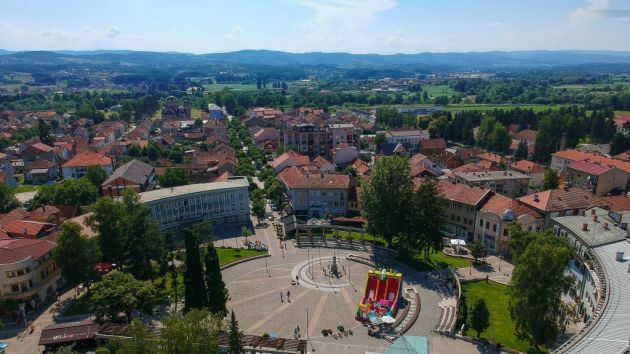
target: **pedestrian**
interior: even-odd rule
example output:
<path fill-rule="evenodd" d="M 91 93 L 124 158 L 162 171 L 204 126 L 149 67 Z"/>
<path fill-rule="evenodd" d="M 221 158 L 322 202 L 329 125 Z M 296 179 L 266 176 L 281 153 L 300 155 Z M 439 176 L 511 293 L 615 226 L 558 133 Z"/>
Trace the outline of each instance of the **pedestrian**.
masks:
<path fill-rule="evenodd" d="M 283 294 L 281 291 L 280 295 L 281 303 L 285 302 L 284 301 Z"/>
<path fill-rule="evenodd" d="M 287 301 L 290 302 L 291 302 L 290 299 L 290 291 L 287 291 Z"/>

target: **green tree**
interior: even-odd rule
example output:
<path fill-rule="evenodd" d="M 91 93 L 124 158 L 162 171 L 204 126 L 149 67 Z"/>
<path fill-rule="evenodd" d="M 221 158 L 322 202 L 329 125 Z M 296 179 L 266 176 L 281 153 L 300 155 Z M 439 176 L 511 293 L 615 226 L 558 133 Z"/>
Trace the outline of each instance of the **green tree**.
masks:
<path fill-rule="evenodd" d="M 554 170 L 550 168 L 545 173 L 542 185 L 542 190 L 556 189 L 559 185 L 559 178 L 557 174 Z"/>
<path fill-rule="evenodd" d="M 408 198 L 411 193 L 411 181 L 409 173 L 409 166 L 406 159 L 398 156 L 382 157 L 374 164 L 370 180 L 362 185 L 362 196 L 364 203 L 363 214 L 368 221 L 368 227 L 371 234 L 382 236 L 390 245 L 395 237 L 400 237 L 406 229 L 405 222 L 407 218 Z"/>
<path fill-rule="evenodd" d="M 242 226 L 241 230 L 242 234 L 245 238 L 246 243 L 248 241 L 248 237 L 252 236 L 253 234 L 250 229 L 246 226 Z"/>
<path fill-rule="evenodd" d="M 188 176 L 186 171 L 182 169 L 167 167 L 163 176 L 159 176 L 159 182 L 160 186 L 165 188 L 169 187 L 173 187 L 177 186 L 186 185 L 189 183 Z"/>
<path fill-rule="evenodd" d="M 470 252 L 474 259 L 475 263 L 477 263 L 480 258 L 484 258 L 487 257 L 488 252 L 486 248 L 482 243 L 480 240 L 475 240 L 470 246 Z"/>
<path fill-rule="evenodd" d="M 238 323 L 235 316 L 233 309 L 231 312 L 229 327 L 228 336 L 228 354 L 240 354 L 244 353 L 243 348 L 243 333 L 239 330 Z"/>
<path fill-rule="evenodd" d="M 191 309 L 184 316 L 176 315 L 165 317 L 162 321 L 164 327 L 161 332 L 159 343 L 161 349 L 163 353 L 176 354 L 210 354 L 218 352 L 218 334 L 221 328 L 221 319 L 212 315 L 206 310 Z"/>
<path fill-rule="evenodd" d="M 525 140 L 521 140 L 518 145 L 518 147 L 514 154 L 514 158 L 517 159 L 527 159 L 528 155 L 528 148 L 527 143 Z"/>
<path fill-rule="evenodd" d="M 196 118 L 194 121 L 195 126 L 200 127 L 203 125 L 203 120 L 200 118 Z"/>
<path fill-rule="evenodd" d="M 402 224 L 407 226 L 402 238 L 405 242 L 405 246 L 409 249 L 419 249 L 424 255 L 425 262 L 428 260 L 431 250 L 437 251 L 441 249 L 443 243 L 441 229 L 445 221 L 442 198 L 440 198 L 436 181 L 432 179 L 426 179 L 411 196 L 407 203 L 401 205 L 402 210 L 406 215 L 406 219 Z"/>
<path fill-rule="evenodd" d="M 630 150 L 630 138 L 625 137 L 624 135 L 620 133 L 616 133 L 613 137 L 611 141 L 610 150 L 610 155 L 613 156 L 627 151 Z"/>
<path fill-rule="evenodd" d="M 195 309 L 202 309 L 207 307 L 208 303 L 208 299 L 206 285 L 204 281 L 204 277 L 199 248 L 199 234 L 192 228 L 184 228 L 186 255 L 185 261 L 184 284 L 185 290 L 184 294 L 185 308 L 185 312 Z"/>
<path fill-rule="evenodd" d="M 15 196 L 15 192 L 4 183 L 0 183 L 0 213 L 6 213 L 18 207 L 19 203 Z"/>
<path fill-rule="evenodd" d="M 115 263 L 122 263 L 124 253 L 122 252 L 125 241 L 126 229 L 126 225 L 125 212 L 123 206 L 109 197 L 100 198 L 100 199 L 91 206 L 92 215 L 87 218 L 87 223 L 98 235 L 98 242 L 102 255 L 104 261 Z"/>
<path fill-rule="evenodd" d="M 125 263 L 129 268 L 130 272 L 138 279 L 153 279 L 154 274 L 151 259 L 159 259 L 163 252 L 162 240 L 159 233 L 159 228 L 157 222 L 151 217 L 149 208 L 140 202 L 140 196 L 132 189 L 128 189 L 123 192 L 122 202 L 126 211 L 124 254 Z"/>
<path fill-rule="evenodd" d="M 504 152 L 509 148 L 511 141 L 510 136 L 505 126 L 504 126 L 499 122 L 495 122 L 489 137 L 489 144 L 488 148 L 494 151 L 500 152 Z"/>
<path fill-rule="evenodd" d="M 131 339 L 126 338 L 122 339 L 114 339 L 111 344 L 116 348 L 116 354 L 159 354 L 160 352 L 156 338 L 151 337 L 147 328 L 140 320 L 134 319 L 129 326 L 130 335 Z"/>
<path fill-rule="evenodd" d="M 93 203 L 97 200 L 99 195 L 97 187 L 92 184 L 89 180 L 82 178 L 78 179 L 66 179 L 63 183 L 55 185 L 53 188 L 54 194 L 52 202 L 56 205 L 89 205 Z"/>
<path fill-rule="evenodd" d="M 484 299 L 478 298 L 472 306 L 469 312 L 469 317 L 468 319 L 469 327 L 473 329 L 477 332 L 477 337 L 479 337 L 482 332 L 489 327 L 490 323 L 489 318 L 490 314 Z"/>
<path fill-rule="evenodd" d="M 561 298 L 562 294 L 566 293 L 574 282 L 574 278 L 565 273 L 570 260 L 573 256 L 573 252 L 566 239 L 554 236 L 550 232 L 533 234 L 526 243 L 525 247 L 518 256 L 508 290 L 510 298 L 510 312 L 515 324 L 517 333 L 529 339 L 535 346 L 552 344 L 560 332 L 564 331 L 566 322 L 566 308 Z"/>
<path fill-rule="evenodd" d="M 381 148 L 381 146 L 382 144 L 387 142 L 387 138 L 386 137 L 383 133 L 378 133 L 380 134 L 376 134 L 374 141 L 376 154 L 377 153 L 379 153 Z"/>
<path fill-rule="evenodd" d="M 81 228 L 77 223 L 67 221 L 62 225 L 62 229 L 57 238 L 57 245 L 54 252 L 54 260 L 61 270 L 61 274 L 70 285 L 76 285 L 94 278 L 96 265 L 100 259 L 100 252 L 95 239 L 90 239 L 86 238 L 81 235 Z"/>
<path fill-rule="evenodd" d="M 561 116 L 549 114 L 542 117 L 539 122 L 538 129 L 538 133 L 536 139 L 533 158 L 535 161 L 544 163 L 550 161 L 550 155 L 557 151 L 560 142 L 559 133 L 562 131 L 561 126 Z"/>
<path fill-rule="evenodd" d="M 216 314 L 226 314 L 226 304 L 228 296 L 228 292 L 222 279 L 219 263 L 219 258 L 212 242 L 208 242 L 204 260 L 205 266 L 205 283 L 207 291 L 208 307 L 211 313 Z"/>
<path fill-rule="evenodd" d="M 155 290 L 151 284 L 147 282 L 142 282 L 134 278 L 131 274 L 118 271 L 113 271 L 103 276 L 102 280 L 94 285 L 91 299 L 92 311 L 98 321 L 108 320 L 115 321 L 120 321 L 119 314 L 124 313 L 126 322 L 131 321 L 131 315 L 134 310 L 142 311 L 147 314 L 151 314 L 156 303 L 157 298 Z"/>
<path fill-rule="evenodd" d="M 87 171 L 85 177 L 88 180 L 99 190 L 101 189 L 101 186 L 106 179 L 107 179 L 107 175 L 105 171 L 98 165 L 92 165 L 87 167 Z"/>

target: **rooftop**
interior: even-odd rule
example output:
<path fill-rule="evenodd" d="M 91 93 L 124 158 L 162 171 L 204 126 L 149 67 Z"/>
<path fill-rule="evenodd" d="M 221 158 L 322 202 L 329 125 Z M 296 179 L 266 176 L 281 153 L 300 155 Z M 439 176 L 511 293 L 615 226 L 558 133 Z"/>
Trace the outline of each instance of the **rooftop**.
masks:
<path fill-rule="evenodd" d="M 472 172 L 456 173 L 455 175 L 460 178 L 468 182 L 486 181 L 501 180 L 528 179 L 531 177 L 516 171 L 484 171 L 482 172 Z"/>
<path fill-rule="evenodd" d="M 510 165 L 511 168 L 519 172 L 528 173 L 545 173 L 546 169 L 540 165 L 528 160 L 521 160 L 517 162 Z"/>
<path fill-rule="evenodd" d="M 278 177 L 288 188 L 295 189 L 348 189 L 350 185 L 350 176 L 343 174 L 315 174 L 307 172 L 297 167 L 289 167 L 281 172 Z"/>
<path fill-rule="evenodd" d="M 503 217 L 506 211 L 510 210 L 514 218 L 517 218 L 522 215 L 529 215 L 537 219 L 544 217 L 540 213 L 527 205 L 515 199 L 496 193 L 494 193 L 486 202 L 482 207 L 481 211 L 494 213 Z"/>
<path fill-rule="evenodd" d="M 40 240 L 21 238 L 15 238 L 11 239 L 6 239 L 0 240 L 0 264 L 7 264 L 19 262 L 31 257 L 37 259 L 54 249 L 55 245 L 54 243 L 46 240 Z"/>
<path fill-rule="evenodd" d="M 248 187 L 249 185 L 246 177 L 232 177 L 226 182 L 217 182 L 193 184 L 168 188 L 159 189 L 151 191 L 140 193 L 140 201 L 144 203 L 149 203 L 168 198 L 175 197 L 204 192 L 211 191 Z"/>
<path fill-rule="evenodd" d="M 600 175 L 609 171 L 615 167 L 612 166 L 604 165 L 587 160 L 580 160 L 574 162 L 567 166 L 568 169 L 570 169 L 586 173 L 592 175 Z"/>
<path fill-rule="evenodd" d="M 572 188 L 548 190 L 523 196 L 517 199 L 535 208 L 544 212 L 584 209 L 607 204 L 590 192 L 578 187 L 574 187 Z"/>
<path fill-rule="evenodd" d="M 618 242 L 626 239 L 628 232 L 617 225 L 628 222 L 630 218 L 630 212 L 618 213 L 610 212 L 599 207 L 595 207 L 584 212 L 585 216 L 580 214 L 571 216 L 555 217 L 551 219 L 572 232 L 584 244 L 593 247 Z M 583 228 L 586 224 L 586 230 Z"/>
<path fill-rule="evenodd" d="M 63 167 L 84 167 L 93 165 L 106 166 L 112 164 L 112 158 L 98 154 L 90 151 L 86 151 L 79 153 L 65 163 L 64 162 Z"/>
<path fill-rule="evenodd" d="M 485 199 L 488 195 L 492 193 L 490 189 L 469 186 L 465 184 L 455 184 L 446 180 L 440 180 L 438 183 L 438 187 L 441 197 L 445 199 L 473 206 L 477 205 Z"/>
<path fill-rule="evenodd" d="M 555 157 L 573 161 L 588 160 L 602 164 L 612 165 L 622 170 L 627 173 L 630 173 L 630 162 L 626 162 L 621 160 L 614 159 L 591 153 L 579 151 L 572 149 L 560 151 L 552 154 L 552 156 Z"/>
<path fill-rule="evenodd" d="M 106 185 L 109 184 L 118 178 L 122 178 L 136 183 L 141 184 L 145 183 L 148 178 L 154 170 L 154 167 L 141 161 L 135 159 L 121 166 L 114 171 L 111 176 L 104 181 L 102 185 Z"/>

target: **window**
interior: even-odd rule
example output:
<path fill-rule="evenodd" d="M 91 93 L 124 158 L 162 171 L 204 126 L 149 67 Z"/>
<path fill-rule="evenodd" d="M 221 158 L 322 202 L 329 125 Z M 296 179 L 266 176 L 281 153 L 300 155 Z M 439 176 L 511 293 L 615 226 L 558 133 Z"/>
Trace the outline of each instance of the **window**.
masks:
<path fill-rule="evenodd" d="M 12 284 L 11 287 L 12 292 L 19 292 L 20 290 L 19 285 L 17 284 Z"/>
<path fill-rule="evenodd" d="M 497 230 L 497 225 L 495 222 L 493 225 L 493 232 L 496 232 Z"/>
<path fill-rule="evenodd" d="M 479 221 L 479 227 L 483 227 L 483 221 L 481 218 Z"/>
<path fill-rule="evenodd" d="M 6 273 L 6 277 L 9 278 L 13 278 L 17 276 L 15 271 L 7 271 Z"/>

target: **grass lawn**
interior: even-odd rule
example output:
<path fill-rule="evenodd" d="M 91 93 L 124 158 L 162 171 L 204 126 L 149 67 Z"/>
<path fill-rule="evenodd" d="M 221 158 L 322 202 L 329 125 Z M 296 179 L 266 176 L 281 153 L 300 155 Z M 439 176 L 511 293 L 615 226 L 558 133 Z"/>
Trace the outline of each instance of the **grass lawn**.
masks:
<path fill-rule="evenodd" d="M 267 251 L 255 250 L 244 249 L 226 248 L 220 248 L 218 247 L 216 248 L 219 258 L 220 267 L 227 264 L 241 259 L 253 257 L 265 254 L 267 253 Z"/>
<path fill-rule="evenodd" d="M 443 96 L 451 96 L 457 94 L 457 92 L 455 91 L 447 85 L 433 85 L 429 86 L 422 86 L 422 90 L 427 92 L 428 95 L 432 97 Z"/>
<path fill-rule="evenodd" d="M 467 306 L 471 306 L 478 298 L 483 298 L 487 304 L 490 314 L 490 327 L 485 331 L 481 333 L 481 338 L 492 339 L 510 348 L 518 350 L 522 352 L 536 352 L 534 348 L 530 347 L 528 342 L 517 339 L 515 333 L 514 324 L 511 320 L 508 307 L 509 299 L 507 292 L 507 286 L 495 282 L 476 281 L 462 283 L 462 290 L 465 297 Z M 476 336 L 476 331 L 468 330 L 467 335 L 472 336 Z"/>
<path fill-rule="evenodd" d="M 525 104 L 491 105 L 493 104 L 450 104 L 444 108 L 446 112 L 447 111 L 455 112 L 460 111 L 491 111 L 495 109 L 501 109 L 508 110 L 517 108 L 526 109 L 531 109 L 536 112 L 544 111 L 550 109 L 557 109 L 564 106 L 570 106 L 568 105 L 547 105 Z"/>
<path fill-rule="evenodd" d="M 399 261 L 413 268 L 418 271 L 427 271 L 432 270 L 445 269 L 449 267 L 460 268 L 469 266 L 473 263 L 471 259 L 452 257 L 445 254 L 441 251 L 437 252 L 430 253 L 429 260 L 425 262 L 423 254 L 418 253 L 409 254 L 408 252 L 401 252 L 398 258 Z"/>
<path fill-rule="evenodd" d="M 18 185 L 17 187 L 12 190 L 16 193 L 32 192 L 38 190 L 38 186 L 30 185 Z"/>
<path fill-rule="evenodd" d="M 219 91 L 223 90 L 223 88 L 227 87 L 233 90 L 248 91 L 258 90 L 256 84 L 224 84 L 214 83 L 212 84 L 207 84 L 203 85 L 204 89 L 205 89 L 209 91 Z M 272 85 L 268 85 L 270 89 L 270 87 Z"/>
<path fill-rule="evenodd" d="M 359 241 L 363 239 L 367 242 L 371 243 L 375 241 L 377 245 L 384 246 L 382 247 L 387 247 L 387 241 L 380 237 L 371 235 L 372 234 L 364 233 L 362 237 L 361 233 L 357 232 L 339 231 L 337 235 L 343 239 L 347 239 L 349 233 L 353 240 L 359 240 Z M 333 230 L 328 230 L 326 234 L 326 238 L 330 239 L 334 238 L 335 234 Z"/>

